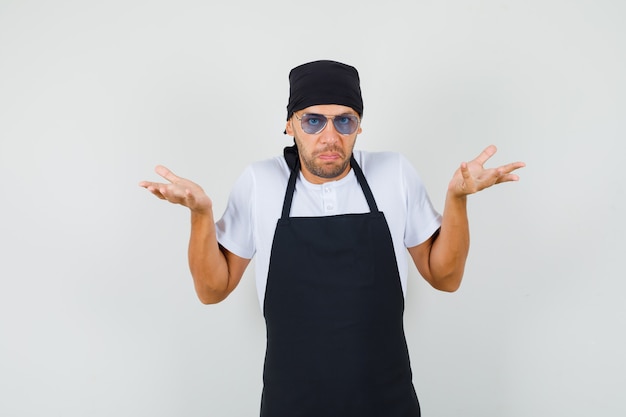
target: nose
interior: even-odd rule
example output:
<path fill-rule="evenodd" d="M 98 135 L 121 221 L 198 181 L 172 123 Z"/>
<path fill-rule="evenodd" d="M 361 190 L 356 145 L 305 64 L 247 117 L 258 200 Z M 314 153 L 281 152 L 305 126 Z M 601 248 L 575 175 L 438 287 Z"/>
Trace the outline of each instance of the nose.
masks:
<path fill-rule="evenodd" d="M 329 118 L 326 124 L 320 133 L 320 140 L 324 143 L 334 143 L 340 139 L 340 135 L 334 126 L 333 119 Z"/>

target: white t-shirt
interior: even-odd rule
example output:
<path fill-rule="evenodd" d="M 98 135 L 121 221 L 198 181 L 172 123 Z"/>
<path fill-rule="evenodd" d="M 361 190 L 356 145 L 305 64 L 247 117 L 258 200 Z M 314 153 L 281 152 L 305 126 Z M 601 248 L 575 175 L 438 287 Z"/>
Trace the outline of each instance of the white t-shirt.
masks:
<path fill-rule="evenodd" d="M 218 242 L 234 254 L 250 260 L 256 253 L 256 284 L 261 309 L 263 305 L 272 244 L 276 225 L 281 215 L 290 170 L 282 156 L 250 164 L 236 182 L 231 192 L 225 212 L 220 220 L 216 222 Z M 362 169 L 373 194 L 379 210 L 383 212 L 390 229 L 403 291 L 405 294 L 408 274 L 408 253 L 406 249 L 420 244 L 427 240 L 441 226 L 441 216 L 434 208 L 418 174 L 403 155 L 392 152 L 374 153 L 354 150 L 354 157 Z M 365 213 L 369 211 L 365 197 L 352 169 L 347 176 L 337 181 L 332 181 L 322 184 L 311 184 L 300 174 L 296 184 L 290 217 L 328 216 L 352 213 Z"/>

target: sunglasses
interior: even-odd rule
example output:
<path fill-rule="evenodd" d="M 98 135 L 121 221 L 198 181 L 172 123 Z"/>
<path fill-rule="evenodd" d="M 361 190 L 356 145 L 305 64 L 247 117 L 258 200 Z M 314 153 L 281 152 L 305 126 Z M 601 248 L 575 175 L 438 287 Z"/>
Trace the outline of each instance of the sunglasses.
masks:
<path fill-rule="evenodd" d="M 354 133 L 359 126 L 359 119 L 357 116 L 350 114 L 345 114 L 334 116 L 327 116 L 320 114 L 306 113 L 299 117 L 294 112 L 294 115 L 301 123 L 302 130 L 308 134 L 316 134 L 321 132 L 326 126 L 328 122 L 328 119 L 331 119 L 335 129 L 341 134 L 346 135 Z"/>

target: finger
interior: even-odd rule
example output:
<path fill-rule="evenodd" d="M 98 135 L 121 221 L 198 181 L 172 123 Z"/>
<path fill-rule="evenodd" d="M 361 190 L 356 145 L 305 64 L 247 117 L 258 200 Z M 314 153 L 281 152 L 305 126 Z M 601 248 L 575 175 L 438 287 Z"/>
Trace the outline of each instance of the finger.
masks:
<path fill-rule="evenodd" d="M 191 190 L 182 188 L 178 186 L 170 185 L 166 185 L 162 184 L 157 191 L 164 197 L 162 198 L 174 204 L 180 204 L 191 209 L 196 200 Z"/>
<path fill-rule="evenodd" d="M 508 173 L 508 172 L 512 172 L 516 170 L 517 169 L 523 168 L 527 165 L 523 162 L 512 162 L 509 164 L 507 164 L 503 166 L 504 170 Z"/>
<path fill-rule="evenodd" d="M 466 162 L 463 162 L 460 167 L 460 170 L 463 178 L 465 182 L 467 182 L 471 180 L 471 174 L 469 170 L 468 166 Z"/>
<path fill-rule="evenodd" d="M 157 186 L 153 185 L 149 185 L 145 187 L 147 190 L 160 199 L 165 200 L 165 198 L 163 194 L 162 194 Z"/>
<path fill-rule="evenodd" d="M 161 184 L 153 182 L 147 181 L 141 181 L 138 185 L 141 187 L 148 189 L 152 187 L 152 188 L 160 186 Z"/>
<path fill-rule="evenodd" d="M 155 168 L 155 172 L 159 175 L 172 183 L 176 183 L 176 182 L 180 181 L 180 178 L 167 168 L 161 165 L 157 165 Z"/>
<path fill-rule="evenodd" d="M 525 167 L 525 163 L 521 162 L 513 162 L 515 163 L 510 163 L 502 166 L 497 169 L 504 174 L 507 174 L 512 172 L 515 170 Z"/>
<path fill-rule="evenodd" d="M 503 168 L 498 168 L 494 169 L 494 184 L 498 184 L 498 183 L 502 182 L 503 176 L 506 173 L 501 169 Z"/>
<path fill-rule="evenodd" d="M 185 200 L 186 196 L 184 190 L 181 190 L 180 187 L 170 184 L 158 184 L 157 188 L 159 193 L 167 200 L 173 203 L 180 203 Z"/>
<path fill-rule="evenodd" d="M 482 151 L 480 155 L 476 157 L 474 161 L 482 165 L 489 159 L 497 152 L 497 149 L 495 145 L 490 145 Z"/>
<path fill-rule="evenodd" d="M 463 180 L 460 184 L 460 189 L 465 193 L 471 193 L 474 186 L 474 181 L 469 170 L 467 162 L 463 162 L 459 169 L 461 173 Z"/>
<path fill-rule="evenodd" d="M 501 175 L 498 179 L 496 183 L 502 183 L 506 182 L 519 181 L 519 176 L 514 174 L 504 174 L 506 175 Z"/>

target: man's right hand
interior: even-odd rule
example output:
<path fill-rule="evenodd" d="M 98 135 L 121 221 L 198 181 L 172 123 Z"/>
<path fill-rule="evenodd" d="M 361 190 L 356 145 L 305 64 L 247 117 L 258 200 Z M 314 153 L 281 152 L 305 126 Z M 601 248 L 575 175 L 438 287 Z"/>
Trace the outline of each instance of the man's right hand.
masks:
<path fill-rule="evenodd" d="M 200 214 L 210 213 L 212 209 L 212 202 L 201 187 L 197 184 L 189 180 L 179 177 L 164 166 L 158 165 L 155 169 L 156 173 L 168 181 L 170 183 L 163 183 L 144 181 L 140 182 L 139 186 L 145 188 L 159 198 L 175 204 L 180 204 L 188 208 L 193 212 Z"/>

